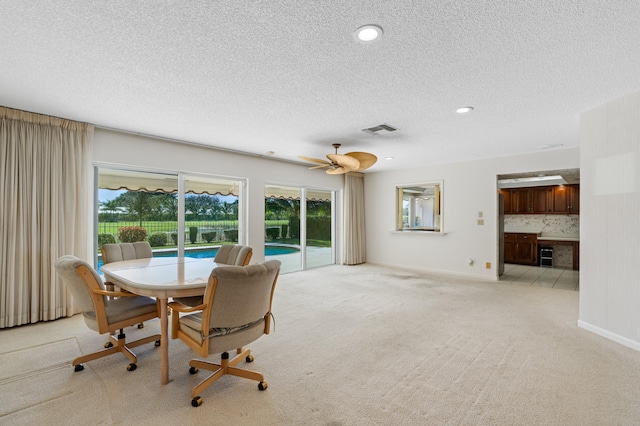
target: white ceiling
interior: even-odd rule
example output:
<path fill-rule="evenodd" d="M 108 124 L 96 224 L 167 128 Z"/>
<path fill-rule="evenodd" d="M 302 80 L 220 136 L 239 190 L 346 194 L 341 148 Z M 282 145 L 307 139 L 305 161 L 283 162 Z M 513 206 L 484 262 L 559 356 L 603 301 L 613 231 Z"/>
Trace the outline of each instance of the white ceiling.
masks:
<path fill-rule="evenodd" d="M 275 157 L 293 161 L 299 155 L 322 158 L 333 151 L 331 143 L 342 143 L 341 152 L 369 151 L 381 158 L 370 172 L 537 151 L 549 146 L 575 147 L 579 145 L 579 113 L 640 89 L 640 1 L 630 0 L 542 0 L 519 2 L 511 0 L 432 1 L 298 0 L 135 1 L 113 0 L 0 0 L 0 105 L 87 122 L 105 127 L 260 155 L 273 151 Z M 363 24 L 379 24 L 384 30 L 383 37 L 369 44 L 355 41 L 352 32 Z M 400 129 L 388 135 L 369 135 L 360 129 L 384 123 Z M 455 114 L 456 107 L 472 104 L 474 111 L 465 115 Z"/>

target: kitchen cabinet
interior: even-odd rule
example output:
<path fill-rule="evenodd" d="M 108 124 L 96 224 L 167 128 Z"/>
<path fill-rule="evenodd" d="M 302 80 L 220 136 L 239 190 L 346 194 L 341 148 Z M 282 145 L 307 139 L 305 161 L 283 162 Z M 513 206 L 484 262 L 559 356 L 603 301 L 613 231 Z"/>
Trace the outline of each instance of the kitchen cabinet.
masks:
<path fill-rule="evenodd" d="M 508 189 L 500 189 L 499 193 L 503 195 L 504 203 L 504 214 L 579 214 L 579 184 L 574 185 L 548 186 Z"/>
<path fill-rule="evenodd" d="M 542 214 L 551 212 L 552 200 L 552 195 L 553 191 L 551 187 L 535 187 L 530 189 L 530 212 L 536 214 Z"/>
<path fill-rule="evenodd" d="M 552 191 L 551 187 L 531 187 L 529 188 L 520 188 L 512 190 L 510 195 L 511 201 L 511 214 L 543 214 L 551 212 L 552 200 Z M 505 214 L 507 214 L 507 210 L 505 206 Z"/>
<path fill-rule="evenodd" d="M 513 214 L 513 208 L 512 206 L 514 198 L 514 193 L 515 191 L 511 189 L 501 189 L 500 188 L 499 193 L 503 195 L 504 214 Z"/>
<path fill-rule="evenodd" d="M 507 263 L 531 265 L 537 265 L 537 234 L 519 233 L 504 233 L 504 262 Z"/>
<path fill-rule="evenodd" d="M 580 197 L 579 196 L 580 192 L 579 185 L 565 185 L 563 186 L 559 186 L 553 187 L 553 205 L 552 212 L 558 214 L 579 214 Z"/>

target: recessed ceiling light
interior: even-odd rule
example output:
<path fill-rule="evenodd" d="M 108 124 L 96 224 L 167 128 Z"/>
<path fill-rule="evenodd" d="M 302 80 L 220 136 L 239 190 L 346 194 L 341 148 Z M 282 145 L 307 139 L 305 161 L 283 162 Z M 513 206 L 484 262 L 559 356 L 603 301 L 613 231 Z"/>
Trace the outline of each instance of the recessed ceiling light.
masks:
<path fill-rule="evenodd" d="M 462 114 L 467 113 L 473 110 L 473 107 L 469 106 L 462 106 L 464 107 L 460 107 L 457 109 L 456 110 L 457 113 Z"/>
<path fill-rule="evenodd" d="M 395 158 L 393 157 L 385 157 L 385 160 L 392 160 Z"/>
<path fill-rule="evenodd" d="M 365 42 L 369 42 L 374 40 L 380 36 L 383 32 L 382 28 L 376 25 L 365 25 L 360 27 L 354 32 L 354 36 L 357 40 Z"/>

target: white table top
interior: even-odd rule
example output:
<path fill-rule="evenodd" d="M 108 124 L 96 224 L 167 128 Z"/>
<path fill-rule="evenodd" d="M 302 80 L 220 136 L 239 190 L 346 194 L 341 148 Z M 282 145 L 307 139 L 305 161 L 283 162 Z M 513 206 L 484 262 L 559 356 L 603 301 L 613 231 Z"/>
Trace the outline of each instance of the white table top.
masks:
<path fill-rule="evenodd" d="M 115 283 L 124 288 L 137 294 L 161 296 L 184 295 L 192 292 L 203 294 L 211 272 L 217 265 L 212 259 L 203 259 L 184 257 L 156 257 L 147 259 L 140 259 L 109 263 L 102 266 L 101 270 L 104 274 L 106 279 Z"/>

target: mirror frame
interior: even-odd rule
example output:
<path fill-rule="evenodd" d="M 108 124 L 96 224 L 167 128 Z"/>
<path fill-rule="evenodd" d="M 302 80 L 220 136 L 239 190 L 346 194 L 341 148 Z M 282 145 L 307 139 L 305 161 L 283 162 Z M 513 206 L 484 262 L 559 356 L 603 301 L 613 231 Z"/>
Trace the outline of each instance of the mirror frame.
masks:
<path fill-rule="evenodd" d="M 395 232 L 411 232 L 435 234 L 444 234 L 444 221 L 443 206 L 444 184 L 443 180 L 436 180 L 423 182 L 395 185 L 396 194 Z M 438 201 L 434 205 L 434 226 L 408 226 L 403 220 L 403 201 L 408 189 L 412 189 L 411 193 L 419 194 L 422 192 L 415 192 L 421 189 L 425 190 L 433 188 L 434 199 Z"/>

